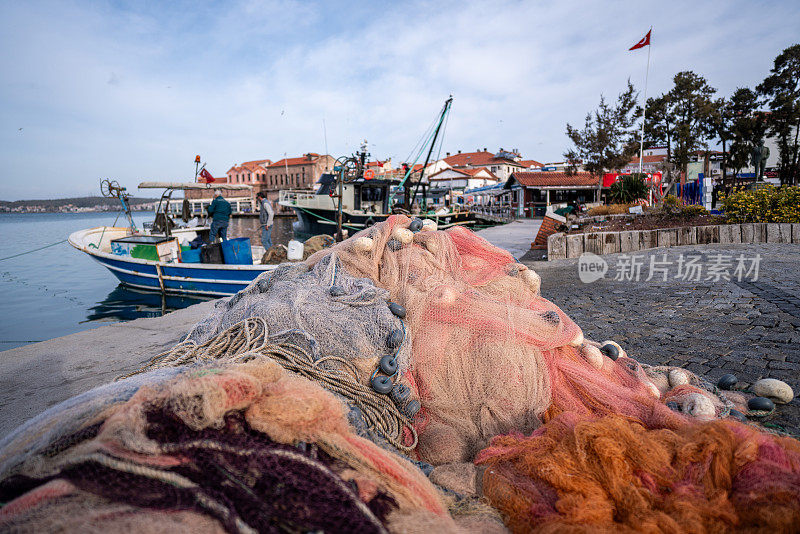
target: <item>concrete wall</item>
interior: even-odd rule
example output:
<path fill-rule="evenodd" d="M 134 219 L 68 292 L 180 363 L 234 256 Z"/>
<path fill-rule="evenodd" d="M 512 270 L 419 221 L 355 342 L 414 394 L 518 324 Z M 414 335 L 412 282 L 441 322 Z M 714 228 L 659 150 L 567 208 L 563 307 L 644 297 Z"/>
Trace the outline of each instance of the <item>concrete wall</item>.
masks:
<path fill-rule="evenodd" d="M 779 243 L 791 243 L 800 244 L 800 224 L 778 223 L 749 223 L 747 224 L 717 225 L 651 230 L 611 232 L 596 232 L 568 235 L 557 233 L 550 235 L 548 239 L 548 260 L 579 257 L 584 251 L 600 255 L 618 252 L 629 253 L 654 248 L 701 244 Z"/>

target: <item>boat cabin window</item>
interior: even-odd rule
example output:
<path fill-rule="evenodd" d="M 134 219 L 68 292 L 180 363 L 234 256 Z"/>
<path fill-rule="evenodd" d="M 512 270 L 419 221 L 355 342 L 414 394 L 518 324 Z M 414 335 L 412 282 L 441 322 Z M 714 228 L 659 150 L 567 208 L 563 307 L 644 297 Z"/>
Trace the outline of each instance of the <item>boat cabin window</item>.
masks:
<path fill-rule="evenodd" d="M 378 202 L 384 199 L 384 187 L 362 187 L 361 192 L 361 198 L 362 202 Z"/>

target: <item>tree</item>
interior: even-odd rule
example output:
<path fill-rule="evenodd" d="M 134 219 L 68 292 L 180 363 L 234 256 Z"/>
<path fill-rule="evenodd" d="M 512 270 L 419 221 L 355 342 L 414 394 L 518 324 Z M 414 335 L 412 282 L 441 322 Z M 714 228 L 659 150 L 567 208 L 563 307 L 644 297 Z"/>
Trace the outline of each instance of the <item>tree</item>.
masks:
<path fill-rule="evenodd" d="M 733 123 L 734 117 L 730 101 L 723 98 L 719 98 L 712 103 L 706 127 L 710 138 L 716 138 L 720 140 L 722 151 L 722 162 L 721 166 L 722 174 L 722 183 L 725 184 L 727 180 L 727 144 L 731 139 L 733 135 Z"/>
<path fill-rule="evenodd" d="M 585 169 L 598 177 L 598 188 L 602 187 L 603 173 L 620 168 L 629 162 L 637 150 L 636 122 L 643 112 L 636 104 L 637 93 L 629 79 L 626 90 L 619 95 L 615 104 L 609 104 L 601 94 L 599 109 L 587 114 L 583 129 L 577 129 L 568 124 L 565 132 L 575 146 L 564 154 L 570 165 L 568 172 L 573 172 L 577 164 L 582 163 Z"/>
<path fill-rule="evenodd" d="M 667 186 L 662 189 L 662 194 L 658 197 L 663 197 L 672 186 L 675 180 L 672 173 L 672 142 L 674 137 L 675 119 L 669 94 L 664 94 L 658 97 L 648 99 L 646 105 L 647 112 L 645 124 L 645 134 L 646 144 L 651 145 L 657 143 L 663 143 L 667 149 L 667 157 L 662 169 L 663 183 Z"/>
<path fill-rule="evenodd" d="M 696 151 L 707 146 L 708 132 L 707 124 L 712 113 L 713 105 L 711 98 L 717 90 L 710 87 L 704 78 L 690 71 L 684 71 L 675 75 L 673 88 L 668 93 L 672 113 L 675 121 L 674 132 L 675 148 L 673 162 L 686 175 L 690 156 Z"/>
<path fill-rule="evenodd" d="M 760 93 L 768 97 L 770 112 L 768 119 L 769 133 L 777 137 L 779 156 L 779 174 L 782 184 L 792 184 L 797 183 L 799 177 L 798 166 L 798 134 L 800 130 L 800 44 L 795 44 L 785 50 L 775 58 L 770 74 L 757 88 Z"/>
<path fill-rule="evenodd" d="M 753 148 L 762 142 L 766 129 L 765 114 L 759 111 L 761 104 L 757 94 L 749 88 L 738 88 L 729 99 L 730 112 L 732 117 L 731 130 L 731 142 L 729 160 L 730 165 L 736 173 L 749 164 Z"/>

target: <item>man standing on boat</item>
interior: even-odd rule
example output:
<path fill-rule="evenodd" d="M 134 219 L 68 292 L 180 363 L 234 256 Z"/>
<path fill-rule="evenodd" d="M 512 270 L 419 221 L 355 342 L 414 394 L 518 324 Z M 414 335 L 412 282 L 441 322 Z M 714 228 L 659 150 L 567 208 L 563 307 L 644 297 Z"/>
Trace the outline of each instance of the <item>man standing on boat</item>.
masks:
<path fill-rule="evenodd" d="M 271 234 L 274 218 L 274 212 L 271 201 L 269 200 L 264 192 L 260 191 L 256 194 L 259 201 L 259 218 L 262 234 L 262 245 L 265 249 L 269 249 L 272 245 Z"/>
<path fill-rule="evenodd" d="M 214 199 L 207 209 L 208 213 L 212 218 L 212 223 L 210 229 L 210 238 L 212 243 L 216 241 L 218 235 L 223 241 L 227 239 L 227 231 L 232 210 L 230 203 L 222 197 L 222 192 L 219 188 L 214 191 Z"/>

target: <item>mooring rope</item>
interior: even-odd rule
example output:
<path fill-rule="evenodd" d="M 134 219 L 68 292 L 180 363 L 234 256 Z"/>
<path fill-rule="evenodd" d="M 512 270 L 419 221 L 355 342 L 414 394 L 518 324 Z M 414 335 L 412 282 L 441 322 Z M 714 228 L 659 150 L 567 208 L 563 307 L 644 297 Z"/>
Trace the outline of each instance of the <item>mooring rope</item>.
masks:
<path fill-rule="evenodd" d="M 67 238 L 59 241 L 37 248 L 20 253 L 11 256 L 0 258 L 0 261 L 2 261 L 14 258 L 35 252 L 42 250 L 64 243 L 68 241 Z"/>
<path fill-rule="evenodd" d="M 336 356 L 328 356 L 315 360 L 311 354 L 302 347 L 290 342 L 270 343 L 268 339 L 268 325 L 262 317 L 249 317 L 230 327 L 202 344 L 187 340 L 166 351 L 155 356 L 140 368 L 130 373 L 117 377 L 117 381 L 154 369 L 220 361 L 231 362 L 245 362 L 261 357 L 269 358 L 288 370 L 318 383 L 326 389 L 347 399 L 362 411 L 367 428 L 381 434 L 391 445 L 407 453 L 416 447 L 418 439 L 412 423 L 386 395 L 379 394 L 370 387 L 362 383 L 357 369 L 352 362 Z M 409 431 L 412 442 L 408 445 L 404 443 L 404 428 Z M 330 368 L 332 363 L 338 364 L 339 368 Z"/>

